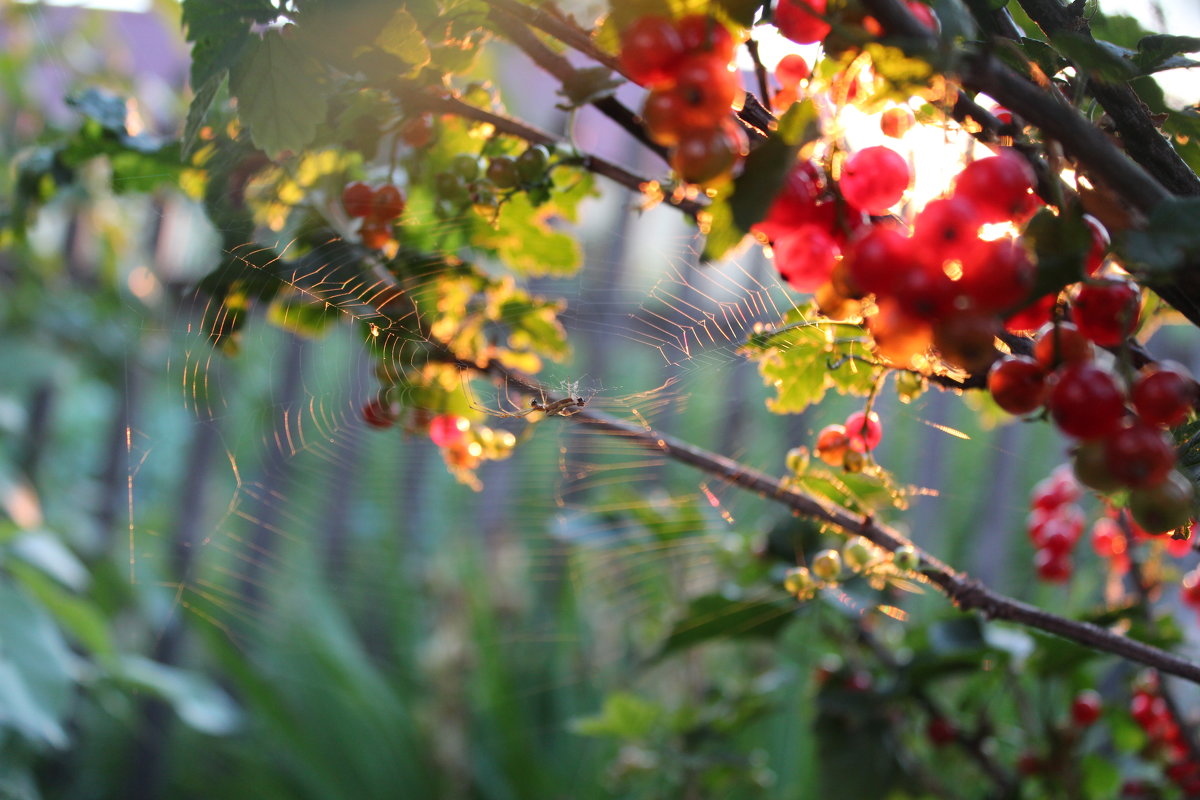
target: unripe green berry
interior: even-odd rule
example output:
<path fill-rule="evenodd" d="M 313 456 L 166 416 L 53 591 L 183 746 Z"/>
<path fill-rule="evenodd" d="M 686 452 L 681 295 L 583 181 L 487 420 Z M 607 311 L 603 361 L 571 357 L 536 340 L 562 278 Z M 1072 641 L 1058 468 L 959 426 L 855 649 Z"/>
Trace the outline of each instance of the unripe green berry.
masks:
<path fill-rule="evenodd" d="M 915 547 L 911 545 L 903 545 L 895 550 L 893 556 L 893 563 L 898 569 L 909 572 L 915 571 L 919 568 L 920 562 L 920 557 Z"/>
<path fill-rule="evenodd" d="M 843 458 L 843 467 L 846 472 L 853 473 L 859 473 L 864 469 L 866 462 L 866 456 L 862 453 L 855 450 L 847 450 Z"/>
<path fill-rule="evenodd" d="M 807 471 L 810 461 L 810 453 L 806 447 L 791 448 L 787 453 L 785 462 L 787 470 L 794 474 L 799 475 Z"/>
<path fill-rule="evenodd" d="M 514 160 L 507 156 L 495 156 L 490 160 L 485 176 L 494 184 L 497 189 L 504 190 L 515 188 L 522 181 Z"/>
<path fill-rule="evenodd" d="M 873 544 L 862 536 L 857 536 L 850 539 L 842 548 L 842 558 L 847 567 L 856 572 L 862 571 L 877 560 L 877 550 Z"/>
<path fill-rule="evenodd" d="M 841 575 L 841 557 L 837 550 L 827 549 L 819 552 L 814 556 L 811 568 L 812 574 L 824 581 L 835 581 Z"/>
<path fill-rule="evenodd" d="M 464 153 L 455 156 L 450 165 L 450 170 L 465 181 L 469 182 L 474 180 L 479 177 L 481 170 L 479 158 L 473 155 Z"/>
<path fill-rule="evenodd" d="M 808 568 L 798 566 L 790 569 L 786 572 L 783 583 L 785 590 L 797 597 L 803 599 L 811 596 L 816 587 L 816 582 Z"/>
<path fill-rule="evenodd" d="M 549 152 L 544 146 L 534 145 L 526 149 L 516 160 L 516 166 L 521 180 L 527 183 L 532 183 L 541 179 L 549 163 Z"/>

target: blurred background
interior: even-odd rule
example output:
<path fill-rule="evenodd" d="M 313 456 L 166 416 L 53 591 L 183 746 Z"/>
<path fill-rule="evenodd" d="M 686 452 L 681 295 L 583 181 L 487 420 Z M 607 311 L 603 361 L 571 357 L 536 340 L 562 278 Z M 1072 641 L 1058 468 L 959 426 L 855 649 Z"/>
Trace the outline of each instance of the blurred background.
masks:
<path fill-rule="evenodd" d="M 22 227 L 27 210 L 0 202 L 0 630 L 0 798 L 808 798 L 819 786 L 814 670 L 866 657 L 836 650 L 838 611 L 796 609 L 773 584 L 788 561 L 763 557 L 768 534 L 800 528 L 777 508 L 561 419 L 496 421 L 527 439 L 511 460 L 487 465 L 479 492 L 455 482 L 426 436 L 369 429 L 358 412 L 372 390 L 373 358 L 354 327 L 336 326 L 313 338 L 255 318 L 245 329 L 238 354 L 214 349 L 197 325 L 206 302 L 193 285 L 221 260 L 220 239 L 196 201 L 145 166 L 97 158 Z M 699 265 L 697 235 L 668 207 L 639 212 L 628 194 L 605 185 L 571 232 L 583 242 L 586 267 L 574 278 L 533 280 L 533 292 L 566 298 L 574 357 L 548 377 L 607 409 L 635 409 L 654 426 L 777 475 L 787 452 L 862 403 L 836 396 L 801 416 L 770 415 L 762 376 L 736 353 L 755 321 L 776 321 L 795 301 L 757 249 L 721 265 Z M 896 522 L 925 547 L 1003 591 L 1065 610 L 1102 594 L 1106 578 L 1097 558 L 1084 554 L 1069 589 L 1037 585 L 1023 528 L 1030 487 L 1063 460 L 1065 447 L 1047 425 L 1007 424 L 977 401 L 934 391 L 902 404 L 888 383 L 875 405 L 888 426 L 876 459 L 917 490 Z M 149 137 L 175 137 L 186 112 L 188 59 L 175 2 L 143 2 L 118 10 L 0 1 L 0 197 L 13 197 L 24 165 L 83 123 L 78 99 L 95 86 L 129 98 L 126 110 Z M 512 113 L 649 175 L 664 168 L 587 109 L 569 118 L 552 107 L 553 85 L 499 45 L 489 56 Z M 1155 352 L 1199 368 L 1194 332 L 1163 330 Z M 950 615 L 945 601 L 926 593 L 903 600 L 914 620 Z M 900 623 L 880 634 L 899 645 L 907 634 Z M 1006 758 L 1020 750 L 1016 740 L 999 744 Z"/>

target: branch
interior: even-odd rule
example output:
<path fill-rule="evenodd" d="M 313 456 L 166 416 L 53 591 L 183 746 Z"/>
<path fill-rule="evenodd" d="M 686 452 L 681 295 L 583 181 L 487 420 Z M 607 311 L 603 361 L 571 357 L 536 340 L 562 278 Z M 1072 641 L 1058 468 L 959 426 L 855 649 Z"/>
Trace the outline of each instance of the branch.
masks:
<path fill-rule="evenodd" d="M 492 112 L 469 104 L 454 96 L 444 96 L 425 93 L 405 94 L 405 102 L 411 109 L 450 114 L 479 122 L 491 124 L 497 131 L 523 139 L 531 143 L 552 146 L 567 143 L 563 139 L 529 125 L 519 120 Z M 579 165 L 594 173 L 608 178 L 633 191 L 642 193 L 651 180 L 639 176 L 616 164 L 594 155 L 583 154 Z M 703 205 L 693 200 L 668 194 L 663 198 L 663 202 L 675 207 L 693 218 L 704 209 Z"/>
<path fill-rule="evenodd" d="M 1092 93 L 1114 122 L 1126 151 L 1167 189 L 1178 195 L 1200 195 L 1200 179 L 1187 165 L 1154 123 L 1146 106 L 1128 84 L 1110 83 L 1093 79 L 1088 83 Z M 1094 42 L 1087 21 L 1071 6 L 1060 5 L 1056 0 L 1019 0 L 1020 5 L 1030 17 L 1051 39 L 1065 33 L 1080 37 L 1089 42 Z"/>
<path fill-rule="evenodd" d="M 580 74 L 566 58 L 552 51 L 544 44 L 519 19 L 494 5 L 489 14 L 490 18 L 501 31 L 538 66 L 558 80 L 565 88 L 580 83 Z M 666 162 L 668 150 L 650 139 L 635 113 L 610 94 L 591 101 L 591 104 L 632 135 L 642 144 Z"/>
<path fill-rule="evenodd" d="M 734 485 L 784 505 L 800 515 L 864 537 L 888 551 L 913 544 L 899 532 L 829 501 L 805 494 L 764 473 L 661 432 L 628 422 L 585 407 L 572 414 L 569 419 L 623 439 L 653 452 L 659 453 Z M 1200 684 L 1200 665 L 1165 650 L 1121 636 L 1094 624 L 1068 619 L 996 592 L 956 570 L 918 547 L 924 577 L 937 586 L 962 610 L 978 610 L 988 619 L 1009 621 L 1039 629 Z M 450 357 L 460 368 L 480 372 L 505 383 L 530 396 L 545 398 L 547 404 L 563 398 L 493 360 L 483 367 Z"/>
<path fill-rule="evenodd" d="M 596 62 L 631 80 L 630 76 L 622 69 L 619 60 L 597 47 L 588 31 L 580 27 L 551 4 L 544 4 L 537 9 L 514 0 L 490 0 L 491 6 L 555 38 Z"/>

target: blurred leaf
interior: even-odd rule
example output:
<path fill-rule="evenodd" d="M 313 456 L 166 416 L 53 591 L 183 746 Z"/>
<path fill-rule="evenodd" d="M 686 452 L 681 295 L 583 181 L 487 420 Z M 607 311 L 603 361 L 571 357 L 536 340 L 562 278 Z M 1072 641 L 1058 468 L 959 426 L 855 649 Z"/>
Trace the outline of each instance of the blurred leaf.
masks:
<path fill-rule="evenodd" d="M 83 589 L 89 581 L 89 574 L 86 567 L 62 542 L 57 536 L 45 531 L 33 531 L 20 536 L 11 543 L 12 551 L 15 556 L 36 567 L 68 588 L 78 591 Z"/>
<path fill-rule="evenodd" d="M 1082 762 L 1083 778 L 1082 784 L 1085 797 L 1118 797 L 1123 780 L 1120 769 L 1111 759 L 1093 753 L 1085 755 Z"/>
<path fill-rule="evenodd" d="M 169 704 L 184 723 L 198 731 L 212 735 L 227 735 L 234 732 L 241 725 L 241 713 L 234 701 L 225 691 L 208 679 L 196 673 L 170 666 L 136 655 L 124 655 L 113 668 L 113 678 L 152 693 Z"/>
<path fill-rule="evenodd" d="M 1082 210 L 1076 206 L 1059 215 L 1054 214 L 1047 209 L 1041 209 L 1027 224 L 1023 232 L 1023 239 L 1033 250 L 1036 258 L 1037 270 L 1035 285 L 1028 296 L 1032 298 L 1039 298 L 1046 294 L 1057 292 L 1066 286 L 1082 279 L 1085 258 L 1092 245 L 1090 230 L 1082 218 Z"/>
<path fill-rule="evenodd" d="M 35 604 L 23 593 L 8 583 L 0 583 L 0 642 L 4 643 L 0 663 L 0 726 L 10 727 L 34 744 L 62 747 L 69 743 L 61 721 L 69 705 L 73 683 L 74 659 L 60 633 L 46 610 Z"/>
<path fill-rule="evenodd" d="M 187 40 L 194 43 L 192 54 L 191 83 L 193 89 L 200 87 L 238 61 L 242 50 L 250 41 L 249 27 L 251 22 L 266 23 L 278 16 L 278 10 L 270 0 L 182 0 L 182 24 L 187 30 Z"/>
<path fill-rule="evenodd" d="M 684 617 L 676 623 L 656 659 L 716 639 L 755 637 L 772 638 L 782 630 L 792 618 L 796 603 L 790 599 L 746 600 L 732 599 L 722 594 L 707 594 L 692 600 Z"/>
<path fill-rule="evenodd" d="M 108 620 L 100 608 L 89 599 L 72 593 L 48 577 L 42 572 L 24 564 L 12 563 L 7 567 L 21 583 L 57 620 L 60 626 L 92 654 L 100 656 L 112 655 L 117 651 L 110 633 Z"/>
<path fill-rule="evenodd" d="M 1200 63 L 1192 59 L 1180 58 L 1180 54 L 1200 51 L 1200 38 L 1189 36 L 1181 36 L 1160 34 L 1143 37 L 1138 43 L 1136 55 L 1132 59 L 1143 75 L 1162 70 L 1200 65 Z"/>
<path fill-rule="evenodd" d="M 262 39 L 254 41 L 240 60 L 230 70 L 230 90 L 237 99 L 239 117 L 248 128 L 255 145 L 274 158 L 285 151 L 300 151 L 313 141 L 318 125 L 325 120 L 327 108 L 325 68 L 305 51 L 299 43 L 283 36 L 277 31 L 268 31 Z"/>
<path fill-rule="evenodd" d="M 625 78 L 616 77 L 606 66 L 577 69 L 573 72 L 570 79 L 561 85 L 559 92 L 565 99 L 565 103 L 557 104 L 559 109 L 567 111 L 578 108 L 613 94 L 615 90 L 625 84 Z"/>
<path fill-rule="evenodd" d="M 428 62 L 430 58 L 430 51 L 423 34 L 419 29 L 416 19 L 404 8 L 398 8 L 393 14 L 375 40 L 375 42 L 382 50 L 398 57 L 409 64 L 419 66 Z"/>
<path fill-rule="evenodd" d="M 933 652 L 945 654 L 969 650 L 980 650 L 986 646 L 982 624 L 975 616 L 961 616 L 938 621 L 929 626 L 928 634 L 929 646 Z"/>
<path fill-rule="evenodd" d="M 188 158 L 197 146 L 199 134 L 205 119 L 227 74 L 226 70 L 221 70 L 209 76 L 197 89 L 189 107 L 181 143 L 181 154 L 184 159 Z"/>
<path fill-rule="evenodd" d="M 723 10 L 728 17 L 737 24 L 747 28 L 751 26 L 759 9 L 765 4 L 765 0 L 716 0 L 713 4 Z"/>
<path fill-rule="evenodd" d="M 644 740 L 666 723 L 665 709 L 630 692 L 617 691 L 606 695 L 601 712 L 589 717 L 576 718 L 569 723 L 571 731 L 580 735 L 598 737 L 610 737 L 622 740 L 635 741 Z"/>
<path fill-rule="evenodd" d="M 1200 198 L 1169 198 L 1156 206 L 1144 230 L 1131 230 L 1118 237 L 1114 245 L 1124 264 L 1150 278 L 1165 278 L 1171 272 L 1181 267 L 1190 259 L 1200 256 L 1200 226 L 1195 225 L 1200 212 Z"/>
<path fill-rule="evenodd" d="M 314 301 L 302 293 L 290 292 L 275 298 L 269 305 L 267 311 L 267 321 L 285 330 L 310 338 L 324 334 L 329 327 L 338 323 L 343 317 L 343 310 L 331 304 Z"/>

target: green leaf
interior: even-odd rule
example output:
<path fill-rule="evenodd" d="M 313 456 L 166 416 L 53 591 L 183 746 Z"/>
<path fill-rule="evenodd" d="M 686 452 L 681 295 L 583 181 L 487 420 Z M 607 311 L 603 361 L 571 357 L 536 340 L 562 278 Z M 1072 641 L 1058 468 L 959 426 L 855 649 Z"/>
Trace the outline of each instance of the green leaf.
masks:
<path fill-rule="evenodd" d="M 278 16 L 278 11 L 269 0 L 182 0 L 182 24 L 187 28 L 187 40 L 194 43 L 190 78 L 192 87 L 197 90 L 215 75 L 222 73 L 238 60 L 243 49 L 251 40 L 249 29 L 251 22 L 266 23 Z"/>
<path fill-rule="evenodd" d="M 182 137 L 181 156 L 186 160 L 192 154 L 198 142 L 199 133 L 210 109 L 227 74 L 226 70 L 219 70 L 209 76 L 197 90 L 190 104 Z"/>
<path fill-rule="evenodd" d="M 1198 61 L 1180 57 L 1182 53 L 1200 52 L 1200 38 L 1196 37 L 1161 34 L 1155 34 L 1144 37 L 1138 42 L 1137 52 L 1132 58 L 1135 64 L 1144 75 L 1161 70 L 1200 65 Z"/>
<path fill-rule="evenodd" d="M 297 42 L 282 36 L 278 31 L 269 31 L 262 39 L 254 42 L 230 73 L 230 89 L 237 99 L 239 116 L 249 129 L 255 145 L 273 157 L 285 151 L 299 151 L 313 141 L 318 125 L 324 121 L 327 109 L 327 83 L 324 67 L 304 51 Z"/>
<path fill-rule="evenodd" d="M 561 276 L 573 274 L 582 265 L 582 250 L 579 242 L 567 232 L 555 230 L 549 223 L 553 208 L 535 208 L 523 194 L 517 193 L 503 206 L 495 226 L 478 225 L 472 236 L 472 245 L 492 249 L 503 262 L 515 271 L 528 276 L 556 275 Z"/>
<path fill-rule="evenodd" d="M 757 637 L 774 638 L 792 618 L 796 606 L 794 600 L 766 599 L 741 600 L 729 598 L 722 594 L 709 594 L 698 597 L 691 602 L 685 616 L 675 624 L 657 657 L 661 658 L 676 652 L 716 639 Z"/>
<path fill-rule="evenodd" d="M 564 81 L 559 90 L 559 94 L 565 98 L 567 102 L 556 105 L 559 109 L 567 111 L 573 110 L 613 94 L 618 87 L 625 85 L 625 80 L 614 76 L 608 68 L 602 66 L 577 69 L 572 74 L 569 81 Z"/>
<path fill-rule="evenodd" d="M 575 734 L 597 737 L 610 737 L 623 740 L 644 740 L 664 724 L 666 717 L 665 710 L 659 705 L 626 691 L 615 691 L 606 696 L 601 712 L 593 716 L 577 718 L 571 721 L 570 728 Z"/>
<path fill-rule="evenodd" d="M 376 45 L 384 51 L 414 66 L 419 66 L 428 62 L 431 56 L 429 48 L 415 18 L 405 8 L 398 8 L 375 40 Z"/>
<path fill-rule="evenodd" d="M 198 731 L 212 735 L 229 735 L 241 725 L 241 712 L 230 696 L 216 684 L 198 674 L 160 663 L 135 655 L 128 655 L 119 660 L 113 672 L 114 678 L 152 693 L 168 703 L 184 723 Z"/>
<path fill-rule="evenodd" d="M 1072 32 L 1065 32 L 1052 37 L 1052 41 L 1061 53 L 1069 58 L 1077 67 L 1098 79 L 1110 82 L 1124 82 L 1135 76 L 1137 72 L 1132 63 L 1122 56 L 1121 47 Z"/>
<path fill-rule="evenodd" d="M 1144 230 L 1130 231 L 1117 238 L 1115 247 L 1125 265 L 1134 269 L 1147 278 L 1163 278 L 1193 258 L 1200 257 L 1200 227 L 1196 224 L 1200 210 L 1200 198 L 1170 198 L 1155 207 Z"/>
<path fill-rule="evenodd" d="M 1035 285 L 1029 294 L 1029 298 L 1038 298 L 1061 289 L 1082 279 L 1086 256 L 1092 245 L 1091 233 L 1083 218 L 1082 210 L 1076 207 L 1058 216 L 1047 209 L 1040 210 L 1027 224 L 1023 232 L 1023 239 L 1033 250 L 1037 266 Z"/>
<path fill-rule="evenodd" d="M 723 10 L 730 19 L 743 27 L 750 27 L 753 23 L 758 10 L 764 5 L 764 0 L 715 0 L 714 5 Z"/>
<path fill-rule="evenodd" d="M 38 568 L 45 574 L 67 587 L 79 591 L 88 584 L 89 574 L 85 566 L 62 542 L 59 538 L 46 531 L 32 531 L 19 536 L 11 543 L 13 555 L 29 564 Z"/>
<path fill-rule="evenodd" d="M 1121 772 L 1117 765 L 1109 758 L 1093 753 L 1085 756 L 1082 761 L 1083 779 L 1083 793 L 1085 797 L 1117 797 L 1123 780 Z"/>
<path fill-rule="evenodd" d="M 96 655 L 112 655 L 117 651 L 110 633 L 107 619 L 99 608 L 86 598 L 73 594 L 38 570 L 25 564 L 11 563 L 9 568 L 22 585 L 52 614 L 65 631 L 75 638 L 86 650 Z"/>

